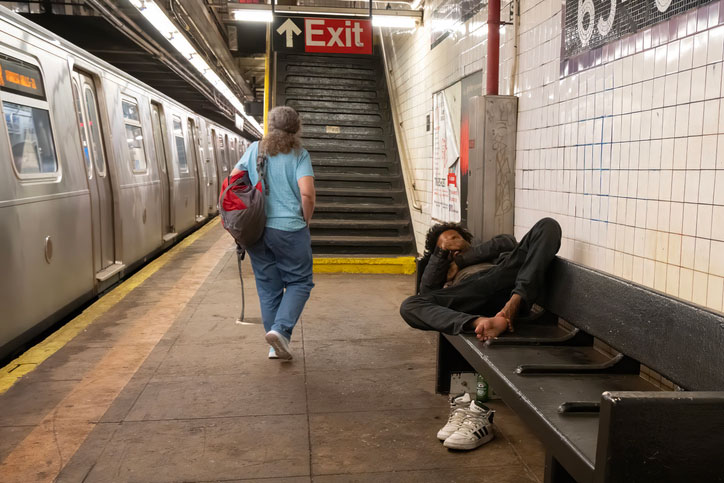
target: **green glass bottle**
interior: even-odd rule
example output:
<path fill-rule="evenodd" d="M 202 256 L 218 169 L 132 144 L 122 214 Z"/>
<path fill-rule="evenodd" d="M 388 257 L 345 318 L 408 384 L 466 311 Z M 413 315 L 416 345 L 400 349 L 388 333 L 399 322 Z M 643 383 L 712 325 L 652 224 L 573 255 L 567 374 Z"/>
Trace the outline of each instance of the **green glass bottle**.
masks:
<path fill-rule="evenodd" d="M 477 385 L 475 401 L 476 405 L 482 408 L 487 409 L 484 403 L 488 401 L 489 397 L 489 386 L 487 382 L 481 374 L 477 374 Z"/>

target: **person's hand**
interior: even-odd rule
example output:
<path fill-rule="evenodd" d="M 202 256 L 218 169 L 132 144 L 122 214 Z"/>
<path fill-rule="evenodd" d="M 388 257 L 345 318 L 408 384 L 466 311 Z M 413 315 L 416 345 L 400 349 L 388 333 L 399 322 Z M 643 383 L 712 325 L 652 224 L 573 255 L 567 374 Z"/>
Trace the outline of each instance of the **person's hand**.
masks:
<path fill-rule="evenodd" d="M 467 241 L 459 237 L 446 240 L 442 244 L 442 249 L 448 250 L 456 255 L 461 252 L 467 250 L 470 246 Z"/>
<path fill-rule="evenodd" d="M 447 274 L 447 282 L 452 281 L 459 271 L 459 267 L 457 265 L 454 261 L 452 261 L 449 266 Z"/>

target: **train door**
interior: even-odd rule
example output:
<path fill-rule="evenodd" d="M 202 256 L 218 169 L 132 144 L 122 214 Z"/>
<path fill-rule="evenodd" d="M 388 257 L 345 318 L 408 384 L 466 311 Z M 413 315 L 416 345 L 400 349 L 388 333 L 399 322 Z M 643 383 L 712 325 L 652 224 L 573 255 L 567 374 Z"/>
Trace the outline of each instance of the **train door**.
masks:
<path fill-rule="evenodd" d="M 96 274 L 97 273 L 115 263 L 115 251 L 113 209 L 113 196 L 106 159 L 97 100 L 97 90 L 93 78 L 82 72 L 74 70 L 74 91 L 78 120 L 83 144 L 82 148 L 84 155 L 91 194 L 93 242 Z"/>
<path fill-rule="evenodd" d="M 162 236 L 165 242 L 172 239 L 175 234 L 174 229 L 172 206 L 172 190 L 173 180 L 172 171 L 170 167 L 170 160 L 167 155 L 166 142 L 166 127 L 163 106 L 156 102 L 151 101 L 151 105 L 152 123 L 155 151 L 157 162 L 159 167 L 160 175 L 162 202 Z"/>
<path fill-rule="evenodd" d="M 205 176 L 203 167 L 200 163 L 197 148 L 199 145 L 198 136 L 193 119 L 188 118 L 187 123 L 189 138 L 191 145 L 190 153 L 191 152 L 193 168 L 196 174 L 196 221 L 200 221 L 205 218 L 204 201 Z"/>
<path fill-rule="evenodd" d="M 220 194 L 220 188 L 224 180 L 224 177 L 222 173 L 221 162 L 221 158 L 219 154 L 218 144 L 217 137 L 215 128 L 210 130 L 211 134 L 210 141 L 214 156 L 214 163 L 218 181 L 219 192 Z"/>
<path fill-rule="evenodd" d="M 212 147 L 213 145 L 213 138 L 211 135 L 211 130 L 206 126 L 204 133 L 205 133 L 203 147 L 200 148 L 205 167 L 208 180 L 207 183 L 207 194 L 208 214 L 210 215 L 216 212 L 216 206 L 219 193 L 217 172 L 215 166 L 214 155 Z"/>

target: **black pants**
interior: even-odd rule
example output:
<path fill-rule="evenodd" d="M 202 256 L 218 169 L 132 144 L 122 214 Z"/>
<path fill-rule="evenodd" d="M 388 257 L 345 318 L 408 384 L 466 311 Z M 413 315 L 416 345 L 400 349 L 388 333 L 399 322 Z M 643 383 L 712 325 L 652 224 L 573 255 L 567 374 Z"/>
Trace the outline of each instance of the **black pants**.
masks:
<path fill-rule="evenodd" d="M 523 300 L 522 310 L 527 310 L 538 298 L 543 288 L 546 269 L 560 248 L 561 234 L 560 224 L 550 218 L 544 218 L 537 222 L 508 256 L 489 271 L 474 275 L 452 287 L 440 289 L 423 295 L 417 295 L 407 298 L 400 307 L 401 316 L 411 327 L 423 330 L 433 330 L 449 334 L 459 334 L 465 324 L 481 316 L 489 317 L 498 314 L 513 293 L 519 294 Z"/>

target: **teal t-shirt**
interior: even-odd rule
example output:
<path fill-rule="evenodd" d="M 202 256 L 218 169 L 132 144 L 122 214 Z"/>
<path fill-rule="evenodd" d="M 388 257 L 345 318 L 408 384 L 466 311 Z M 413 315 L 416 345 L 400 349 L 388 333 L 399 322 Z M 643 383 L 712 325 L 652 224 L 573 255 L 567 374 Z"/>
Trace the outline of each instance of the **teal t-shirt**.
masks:
<path fill-rule="evenodd" d="M 287 231 L 297 231 L 306 227 L 302 211 L 301 196 L 297 181 L 304 176 L 314 176 L 310 156 L 306 149 L 302 148 L 297 153 L 293 150 L 286 154 L 281 153 L 267 157 L 266 172 L 266 177 L 269 187 L 269 195 L 265 197 L 266 227 Z M 240 170 L 248 170 L 251 184 L 256 185 L 259 178 L 256 168 L 256 162 L 259 142 L 253 142 L 245 152 L 235 167 Z"/>

